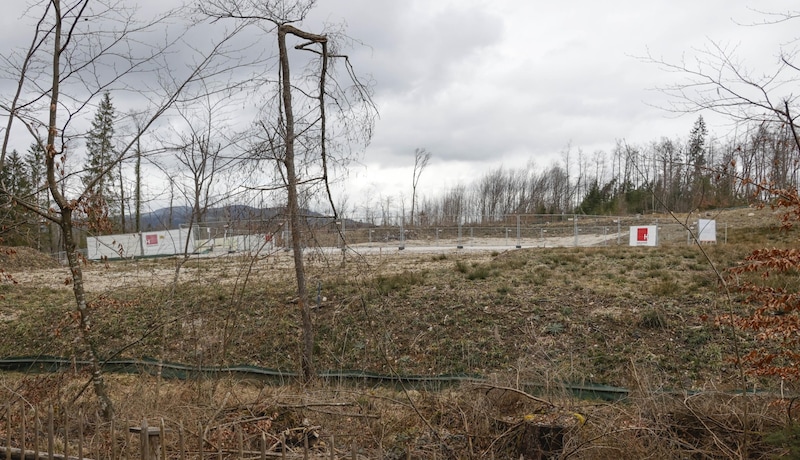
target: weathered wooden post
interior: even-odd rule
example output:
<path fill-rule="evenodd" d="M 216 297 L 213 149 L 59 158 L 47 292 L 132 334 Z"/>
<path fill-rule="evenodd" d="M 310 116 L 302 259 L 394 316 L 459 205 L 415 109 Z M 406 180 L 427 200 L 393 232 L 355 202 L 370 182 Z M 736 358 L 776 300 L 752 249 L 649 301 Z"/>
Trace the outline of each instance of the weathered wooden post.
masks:
<path fill-rule="evenodd" d="M 110 445 L 111 450 L 110 455 L 111 455 L 110 460 L 117 460 L 117 451 L 116 428 L 116 424 L 113 418 L 110 423 L 110 433 L 111 447 Z"/>
<path fill-rule="evenodd" d="M 83 452 L 83 414 L 82 410 L 78 410 L 78 459 L 83 460 L 84 457 Z"/>
<path fill-rule="evenodd" d="M 39 451 L 40 453 L 39 444 L 39 428 L 40 424 L 39 413 L 38 409 L 34 408 L 34 428 L 33 441 L 35 454 L 34 456 L 34 460 L 39 460 Z M 115 458 L 111 460 L 116 460 Z"/>
<path fill-rule="evenodd" d="M 141 460 L 158 460 L 161 440 L 162 429 L 159 427 L 149 427 L 146 419 L 143 419 L 140 427 L 135 426 L 129 428 L 129 432 L 136 434 L 137 432 L 140 436 L 140 442 Z"/>
<path fill-rule="evenodd" d="M 27 434 L 26 429 L 27 428 L 26 423 L 26 415 L 25 404 L 21 404 L 21 426 L 20 447 L 20 451 L 23 458 L 25 457 L 25 450 L 26 446 L 25 443 L 25 439 Z M 10 425 L 9 428 L 10 431 Z"/>
<path fill-rule="evenodd" d="M 11 428 L 12 424 L 11 423 L 12 416 L 11 411 L 11 402 L 9 401 L 6 406 L 6 410 L 7 418 L 6 422 L 7 430 L 7 441 L 6 441 L 8 448 L 6 451 L 5 460 L 11 460 L 12 431 Z"/>
<path fill-rule="evenodd" d="M 48 458 L 52 459 L 54 456 L 54 417 L 53 408 L 50 404 L 48 411 Z"/>

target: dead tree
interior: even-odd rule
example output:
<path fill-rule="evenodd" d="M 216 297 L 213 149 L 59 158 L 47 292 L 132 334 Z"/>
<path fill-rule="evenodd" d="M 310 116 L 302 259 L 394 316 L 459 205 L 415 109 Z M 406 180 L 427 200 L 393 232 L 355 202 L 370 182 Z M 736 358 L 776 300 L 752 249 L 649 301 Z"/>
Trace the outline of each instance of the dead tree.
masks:
<path fill-rule="evenodd" d="M 192 90 L 197 82 L 210 74 L 218 74 L 240 66 L 241 62 L 232 61 L 225 55 L 226 45 L 239 29 L 221 36 L 206 49 L 192 48 L 195 60 L 193 67 L 170 68 L 169 53 L 181 45 L 184 32 L 168 33 L 167 18 L 177 18 L 176 11 L 171 11 L 146 21 L 137 20 L 135 11 L 118 0 L 48 0 L 29 10 L 29 14 L 39 14 L 29 47 L 20 53 L 11 52 L 2 57 L 7 72 L 13 72 L 17 81 L 16 92 L 0 105 L 8 121 L 0 155 L 0 169 L 12 142 L 27 132 L 45 152 L 46 183 L 54 205 L 48 209 L 24 197 L 13 197 L 23 206 L 56 225 L 61 232 L 74 295 L 78 333 L 89 357 L 93 387 L 99 401 L 101 411 L 106 418 L 112 418 L 113 406 L 102 371 L 103 355 L 97 344 L 101 331 L 95 330 L 83 279 L 82 262 L 74 232 L 76 227 L 82 225 L 89 195 L 93 188 L 133 151 L 140 137 L 183 95 Z M 69 172 L 67 156 L 85 136 L 79 126 L 92 110 L 93 102 L 101 93 L 118 89 L 141 94 L 144 98 L 138 102 L 147 107 L 147 114 L 127 139 L 121 142 L 114 160 L 78 186 Z M 168 37 L 164 43 L 151 46 L 144 45 L 155 30 Z M 162 86 L 144 83 L 141 75 L 149 75 Z"/>
<path fill-rule="evenodd" d="M 302 215 L 301 194 L 309 191 L 312 186 L 319 186 L 327 196 L 335 221 L 338 217 L 329 186 L 331 163 L 330 140 L 336 135 L 331 128 L 330 119 L 337 118 L 337 128 L 348 132 L 338 134 L 350 141 L 358 136 L 365 146 L 371 136 L 375 112 L 368 89 L 356 78 L 347 56 L 334 51 L 329 35 L 310 33 L 293 25 L 302 21 L 315 2 L 307 0 L 289 2 L 270 0 L 257 4 L 242 0 L 211 0 L 200 5 L 200 11 L 215 19 L 234 19 L 250 23 L 276 35 L 279 54 L 279 69 L 276 107 L 277 120 L 273 122 L 261 120 L 257 123 L 265 140 L 261 143 L 262 159 L 275 161 L 281 181 L 280 188 L 286 191 L 287 214 L 297 287 L 297 301 L 303 332 L 300 364 L 303 380 L 307 382 L 315 377 L 313 360 L 314 334 L 307 289 L 303 253 L 304 240 L 302 233 L 305 223 Z M 312 53 L 314 60 L 311 72 L 300 79 L 293 77 L 288 42 L 292 39 L 299 40 L 294 49 Z M 342 62 L 352 84 L 345 89 L 335 78 L 335 62 Z M 296 110 L 298 98 L 303 98 L 303 110 Z M 299 80 L 312 81 L 308 88 L 299 88 L 304 84 Z M 264 81 L 270 85 L 276 78 L 267 76 Z M 332 105 L 335 115 L 328 112 Z M 302 162 L 297 161 L 302 154 Z M 297 113 L 305 114 L 298 118 Z"/>
<path fill-rule="evenodd" d="M 417 148 L 414 153 L 415 157 L 412 181 L 411 217 L 411 221 L 412 227 L 415 223 L 415 220 L 417 189 L 421 175 L 424 170 L 427 166 L 432 154 L 432 153 L 423 148 Z"/>

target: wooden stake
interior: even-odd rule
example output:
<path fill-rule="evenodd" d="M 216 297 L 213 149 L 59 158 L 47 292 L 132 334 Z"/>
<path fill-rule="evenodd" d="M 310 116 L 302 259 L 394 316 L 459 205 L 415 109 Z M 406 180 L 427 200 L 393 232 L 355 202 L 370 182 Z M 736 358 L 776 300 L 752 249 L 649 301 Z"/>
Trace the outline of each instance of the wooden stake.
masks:
<path fill-rule="evenodd" d="M 204 456 L 204 435 L 202 423 L 198 423 L 199 445 L 199 460 L 203 460 Z"/>
<path fill-rule="evenodd" d="M 48 433 L 48 458 L 50 459 L 54 458 L 54 426 L 53 417 L 54 419 L 53 408 L 50 404 L 48 412 L 48 425 L 47 429 Z"/>
<path fill-rule="evenodd" d="M 64 455 L 67 459 L 69 456 L 69 421 L 67 411 L 62 404 L 62 409 L 64 413 L 63 415 L 64 425 Z"/>
<path fill-rule="evenodd" d="M 117 460 L 117 453 L 116 432 L 116 428 L 114 419 L 112 419 L 110 423 L 110 427 L 111 433 L 110 432 L 111 448 L 111 460 Z"/>
<path fill-rule="evenodd" d="M 34 409 L 34 439 L 35 453 L 34 460 L 39 460 L 39 434 L 40 426 L 39 413 L 37 409 Z"/>
<path fill-rule="evenodd" d="M 149 455 L 149 446 L 148 425 L 147 420 L 143 418 L 141 426 L 140 439 L 141 460 L 150 460 Z"/>
<path fill-rule="evenodd" d="M 180 456 L 180 460 L 185 460 L 186 454 L 185 443 L 184 432 L 182 424 L 180 421 L 179 426 L 179 442 Z"/>
<path fill-rule="evenodd" d="M 244 457 L 243 434 L 240 426 L 236 425 L 236 429 L 238 441 L 239 458 L 244 458 Z"/>
<path fill-rule="evenodd" d="M 19 445 L 20 443 L 20 451 L 24 457 L 25 450 L 26 428 L 26 414 L 24 401 L 21 405 L 21 435 Z"/>
<path fill-rule="evenodd" d="M 83 417 L 82 410 L 79 410 L 78 415 L 78 456 L 79 460 L 83 460 Z"/>
<path fill-rule="evenodd" d="M 5 459 L 7 460 L 11 460 L 11 447 L 12 431 L 11 426 L 12 428 L 11 421 L 11 402 L 9 401 L 6 407 L 7 419 L 6 424 L 7 438 L 7 442 L 8 450 L 7 448 Z"/>
<path fill-rule="evenodd" d="M 160 445 L 161 459 L 166 460 L 167 458 L 166 446 L 165 425 L 163 418 L 160 418 Z M 156 452 L 156 456 L 158 457 L 158 452 Z"/>
<path fill-rule="evenodd" d="M 261 460 L 266 460 L 267 446 L 266 435 L 263 431 L 261 434 Z"/>

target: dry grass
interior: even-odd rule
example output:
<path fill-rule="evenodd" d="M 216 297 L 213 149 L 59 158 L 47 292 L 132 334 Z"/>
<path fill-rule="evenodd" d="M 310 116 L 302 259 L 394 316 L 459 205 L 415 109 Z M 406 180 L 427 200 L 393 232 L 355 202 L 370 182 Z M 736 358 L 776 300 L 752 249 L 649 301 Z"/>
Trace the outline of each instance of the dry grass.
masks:
<path fill-rule="evenodd" d="M 788 451 L 792 444 L 776 445 L 765 442 L 766 435 L 789 425 L 781 401 L 771 397 L 710 392 L 697 395 L 676 394 L 638 390 L 625 401 L 610 403 L 572 399 L 558 390 L 534 395 L 504 385 L 499 381 L 477 385 L 471 384 L 436 392 L 406 391 L 382 387 L 360 388 L 320 383 L 310 386 L 265 386 L 261 383 L 228 379 L 188 381 L 162 381 L 150 376 L 110 376 L 110 384 L 117 409 L 117 426 L 138 426 L 142 419 L 163 423 L 173 434 L 182 429 L 190 451 L 196 451 L 201 432 L 207 451 L 237 451 L 240 438 L 246 451 L 258 452 L 262 433 L 273 448 L 281 439 L 281 434 L 298 432 L 305 427 L 313 427 L 316 453 L 327 453 L 332 434 L 344 457 L 353 442 L 367 458 L 405 458 L 409 454 L 414 458 L 534 458 L 609 459 L 672 458 L 772 458 Z M 66 373 L 42 376 L 5 375 L 1 383 L 8 392 L 7 402 L 23 400 L 32 407 L 56 406 L 58 426 L 77 426 L 77 413 L 92 414 L 95 406 L 90 393 L 84 390 L 87 375 Z M 96 443 L 103 443 L 103 424 L 86 423 L 87 433 L 92 433 Z M 178 437 L 174 434 L 168 437 L 169 450 L 178 450 Z M 0 433 L 6 440 L 6 415 L 3 408 Z"/>
<path fill-rule="evenodd" d="M 377 387 L 367 388 L 320 382 L 311 387 L 281 386 L 231 380 L 160 382 L 152 377 L 113 376 L 112 390 L 120 416 L 132 421 L 147 417 L 190 426 L 240 426 L 249 433 L 266 430 L 271 436 L 309 421 L 324 433 L 357 440 L 361 447 L 383 451 L 386 458 L 402 458 L 409 449 L 415 458 L 520 458 L 537 458 L 537 449 L 549 446 L 565 458 L 731 458 L 750 452 L 752 458 L 768 458 L 792 448 L 786 437 L 775 446 L 764 443 L 765 435 L 791 426 L 776 397 L 734 395 L 743 386 L 731 361 L 733 350 L 731 332 L 701 319 L 723 311 L 714 273 L 697 247 L 670 245 L 656 248 L 603 247 L 424 253 L 389 251 L 367 255 L 349 252 L 344 257 L 308 252 L 308 277 L 315 317 L 318 369 L 358 369 L 387 374 L 480 374 L 491 386 L 458 386 L 436 392 Z M 167 259 L 87 265 L 86 278 L 102 355 L 106 357 L 154 357 L 194 365 L 248 364 L 295 371 L 299 350 L 299 330 L 289 254 L 278 252 L 252 260 L 240 257 L 190 260 L 182 269 L 178 286 L 171 285 L 176 263 Z M 16 340 L 0 341 L 0 356 L 40 354 L 78 356 L 85 354 L 75 338 L 71 293 L 64 269 L 17 270 L 13 272 L 17 284 L 0 284 L 0 334 Z M 741 226 L 730 226 L 729 244 L 704 247 L 720 271 L 733 265 L 757 245 L 793 245 L 797 234 L 772 234 L 769 227 L 740 210 Z M 93 406 L 88 392 L 76 397 L 83 384 L 81 376 L 8 376 L 4 385 L 31 402 Z M 596 382 L 627 387 L 634 391 L 626 401 L 612 403 L 574 399 L 563 390 L 562 382 Z M 774 382 L 750 379 L 747 387 L 775 391 Z M 739 337 L 745 350 L 753 344 L 747 337 Z M 216 435 L 222 443 L 230 433 L 222 431 Z"/>

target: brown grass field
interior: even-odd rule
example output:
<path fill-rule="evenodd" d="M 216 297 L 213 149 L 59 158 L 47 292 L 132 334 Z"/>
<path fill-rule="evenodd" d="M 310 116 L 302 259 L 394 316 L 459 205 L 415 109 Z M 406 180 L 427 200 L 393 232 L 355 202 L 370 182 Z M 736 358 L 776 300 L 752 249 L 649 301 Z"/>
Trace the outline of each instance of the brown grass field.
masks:
<path fill-rule="evenodd" d="M 730 302 L 717 278 L 755 248 L 797 245 L 797 232 L 776 232 L 777 219 L 772 211 L 742 209 L 714 215 L 728 223 L 728 243 L 700 247 L 675 243 L 647 249 L 616 246 L 517 249 L 358 252 L 357 248 L 333 255 L 308 250 L 307 267 L 316 335 L 315 366 L 321 371 L 360 370 L 385 375 L 472 375 L 476 380 L 431 388 L 323 379 L 306 386 L 290 381 L 283 384 L 230 377 L 169 380 L 150 375 L 108 375 L 118 416 L 132 422 L 146 417 L 191 426 L 238 426 L 272 435 L 310 422 L 323 433 L 336 435 L 384 458 L 770 458 L 792 454 L 799 446 L 793 411 L 794 383 L 743 376 L 735 362 L 735 342 L 744 353 L 756 345 L 754 338 L 712 320 L 730 311 L 745 313 L 751 309 L 733 289 Z M 176 260 L 163 259 L 86 263 L 85 276 L 101 356 L 109 358 L 150 358 L 196 366 L 230 366 L 242 364 L 291 372 L 298 371 L 300 334 L 290 253 L 279 251 L 254 257 L 235 255 L 187 260 L 175 281 Z M 0 286 L 0 357 L 46 355 L 81 359 L 87 354 L 77 336 L 68 272 L 34 250 L 4 250 L 0 265 L 11 277 Z M 85 371 L 77 367 L 54 374 L 0 373 L 4 390 L 36 407 L 49 404 L 95 411 Z M 629 390 L 626 399 L 612 401 L 574 397 L 567 386 L 607 384 Z M 794 290 L 800 280 L 787 278 L 781 281 Z"/>

